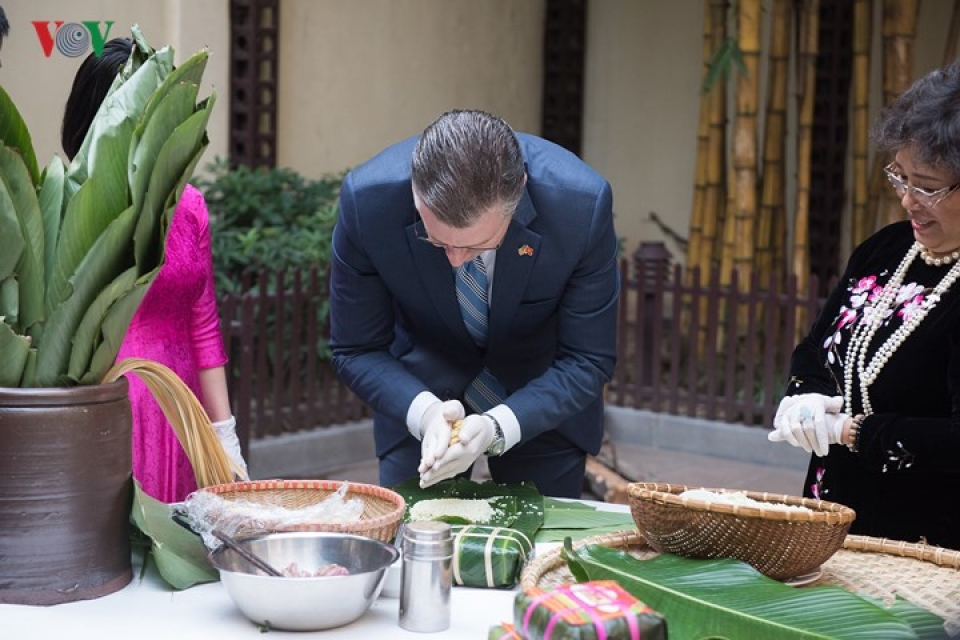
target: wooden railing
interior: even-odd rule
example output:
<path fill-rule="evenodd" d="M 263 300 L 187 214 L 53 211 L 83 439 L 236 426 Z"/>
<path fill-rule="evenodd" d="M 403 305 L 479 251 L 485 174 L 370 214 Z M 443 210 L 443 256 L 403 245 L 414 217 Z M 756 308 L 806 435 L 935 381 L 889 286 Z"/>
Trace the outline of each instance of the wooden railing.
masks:
<path fill-rule="evenodd" d="M 790 357 L 797 340 L 806 332 L 822 306 L 815 277 L 811 277 L 809 291 L 798 293 L 795 277 L 780 291 L 773 279 L 762 283 L 755 274 L 743 288 L 734 272 L 728 284 L 721 284 L 719 271 L 714 269 L 704 283 L 699 269 L 687 273 L 680 267 L 670 268 L 666 260 L 635 260 L 632 272 L 625 262 L 620 265 L 623 282 L 620 305 L 617 369 L 608 389 L 607 404 L 747 425 L 769 426 L 785 388 Z"/>
<path fill-rule="evenodd" d="M 359 420 L 372 415 L 369 409 L 337 379 L 328 358 L 326 345 L 330 330 L 324 311 L 328 304 L 327 279 L 323 273 L 313 270 L 271 273 L 263 272 L 246 278 L 240 294 L 222 295 L 219 305 L 222 330 L 230 359 L 227 369 L 227 376 L 234 413 L 241 428 L 242 445 L 246 447 L 248 439 L 261 438 Z"/>
<path fill-rule="evenodd" d="M 623 284 L 619 313 L 618 364 L 606 398 L 609 404 L 749 425 L 769 425 L 785 385 L 791 351 L 822 305 L 815 280 L 807 292 L 797 292 L 795 278 L 781 292 L 773 281 L 762 283 L 754 276 L 743 289 L 735 276 L 724 286 L 715 270 L 703 281 L 700 272 L 671 268 L 665 251 L 655 251 L 620 262 Z M 321 272 L 296 270 L 286 273 L 259 273 L 246 279 L 242 294 L 223 295 L 220 302 L 223 332 L 230 356 L 228 378 L 234 410 L 243 432 L 243 441 L 355 421 L 370 416 L 372 412 L 335 377 L 327 357 L 327 278 Z"/>

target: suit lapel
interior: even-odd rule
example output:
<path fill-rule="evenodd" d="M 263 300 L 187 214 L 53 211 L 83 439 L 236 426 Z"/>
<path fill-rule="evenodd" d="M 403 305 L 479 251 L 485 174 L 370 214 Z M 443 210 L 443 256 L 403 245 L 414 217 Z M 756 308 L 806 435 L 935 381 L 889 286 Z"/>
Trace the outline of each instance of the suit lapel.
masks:
<path fill-rule="evenodd" d="M 527 192 L 525 191 L 501 246 L 497 252 L 488 329 L 488 345 L 495 345 L 507 332 L 518 308 L 535 264 L 542 236 L 530 230 L 528 226 L 537 215 Z"/>
<path fill-rule="evenodd" d="M 417 232 L 423 235 L 422 222 L 418 220 L 407 227 L 407 238 L 416 268 L 426 292 L 437 312 L 444 320 L 458 339 L 474 344 L 463 322 L 456 296 L 454 280 L 454 271 L 443 252 L 422 241 L 417 239 Z"/>

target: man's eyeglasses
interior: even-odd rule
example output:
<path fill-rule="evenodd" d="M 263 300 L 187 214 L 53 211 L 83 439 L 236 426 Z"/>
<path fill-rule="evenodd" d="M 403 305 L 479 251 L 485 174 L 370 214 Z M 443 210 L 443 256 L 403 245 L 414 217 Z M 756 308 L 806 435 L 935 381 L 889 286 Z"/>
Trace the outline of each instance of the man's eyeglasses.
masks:
<path fill-rule="evenodd" d="M 418 225 L 415 225 L 415 235 L 418 240 L 428 243 L 437 248 L 445 250 L 463 250 L 475 252 L 494 251 L 498 250 L 502 244 L 506 234 L 503 234 L 500 239 L 495 245 L 483 246 L 465 246 L 449 245 L 438 241 L 429 237 L 421 219 Z M 504 215 L 500 226 L 497 233 L 509 222 L 512 216 Z"/>
<path fill-rule="evenodd" d="M 888 180 L 898 195 L 902 198 L 905 192 L 909 190 L 914 200 L 923 207 L 927 209 L 932 209 L 944 199 L 960 187 L 960 183 L 934 190 L 926 189 L 909 185 L 906 179 L 901 175 L 894 171 L 894 162 L 883 168 Z"/>

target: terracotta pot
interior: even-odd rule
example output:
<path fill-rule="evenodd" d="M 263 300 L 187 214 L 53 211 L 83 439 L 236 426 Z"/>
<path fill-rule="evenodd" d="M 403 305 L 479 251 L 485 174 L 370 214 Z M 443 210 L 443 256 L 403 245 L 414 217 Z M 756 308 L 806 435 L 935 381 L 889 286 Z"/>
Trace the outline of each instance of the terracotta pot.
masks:
<path fill-rule="evenodd" d="M 131 411 L 127 394 L 127 380 L 123 378 L 107 385 L 32 389 L 0 388 L 0 603 L 47 605 L 99 597 L 121 589 L 132 580 L 129 519 L 132 497 Z"/>

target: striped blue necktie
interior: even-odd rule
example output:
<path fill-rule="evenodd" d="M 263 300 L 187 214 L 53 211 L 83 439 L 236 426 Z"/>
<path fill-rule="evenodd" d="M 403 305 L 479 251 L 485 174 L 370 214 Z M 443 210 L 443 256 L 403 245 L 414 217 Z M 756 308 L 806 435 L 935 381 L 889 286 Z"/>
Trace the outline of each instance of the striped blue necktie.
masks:
<path fill-rule="evenodd" d="M 473 260 L 465 263 L 457 270 L 456 285 L 457 296 L 465 326 L 477 345 L 482 348 L 486 346 L 488 308 L 488 282 L 485 265 L 479 256 Z M 464 401 L 477 412 L 484 412 L 500 403 L 506 394 L 505 390 L 488 369 L 484 368 L 465 390 Z"/>

